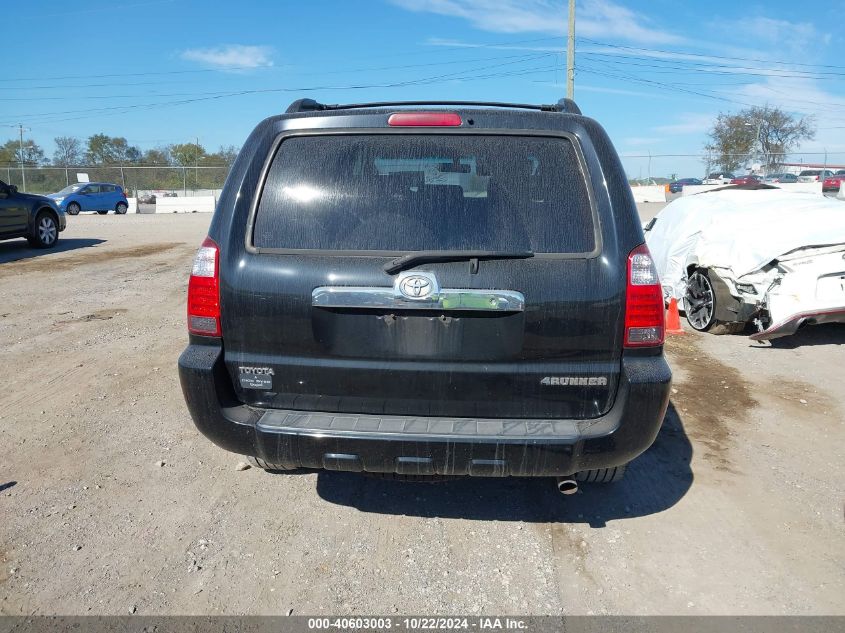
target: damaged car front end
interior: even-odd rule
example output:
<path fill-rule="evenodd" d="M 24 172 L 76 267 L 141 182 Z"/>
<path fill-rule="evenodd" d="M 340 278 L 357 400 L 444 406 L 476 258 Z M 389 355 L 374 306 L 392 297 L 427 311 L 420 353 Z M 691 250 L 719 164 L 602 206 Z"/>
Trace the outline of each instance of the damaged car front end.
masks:
<path fill-rule="evenodd" d="M 666 299 L 678 299 L 692 328 L 718 334 L 742 332 L 752 322 L 758 330 L 750 337 L 755 340 L 769 340 L 793 334 L 802 326 L 825 323 L 845 323 L 845 205 L 810 194 L 796 194 L 776 191 L 723 191 L 693 196 L 668 205 L 648 227 L 647 240 L 656 260 Z"/>
<path fill-rule="evenodd" d="M 778 259 L 776 263 L 777 274 L 769 285 L 761 305 L 763 313 L 757 321 L 759 331 L 750 337 L 755 340 L 767 340 L 794 334 L 801 326 L 828 323 L 845 323 L 845 244 L 832 247 L 799 249 Z"/>

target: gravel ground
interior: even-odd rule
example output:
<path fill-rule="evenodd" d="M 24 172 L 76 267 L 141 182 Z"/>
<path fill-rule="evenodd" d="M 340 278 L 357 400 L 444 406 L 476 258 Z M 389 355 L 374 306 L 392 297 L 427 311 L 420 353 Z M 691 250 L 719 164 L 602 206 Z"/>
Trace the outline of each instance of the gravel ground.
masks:
<path fill-rule="evenodd" d="M 23 241 L 0 243 L 0 347 L 6 374 L 0 409 L 0 614 L 288 614 L 324 613 L 701 614 L 845 614 L 845 532 L 843 528 L 843 348 L 845 327 L 818 327 L 774 345 L 756 345 L 743 336 L 684 335 L 671 338 L 666 349 L 676 377 L 669 415 L 654 446 L 631 466 L 627 480 L 612 486 L 583 486 L 575 497 L 561 497 L 550 480 L 463 480 L 438 484 L 404 484 L 339 473 L 270 474 L 254 469 L 236 470 L 241 458 L 218 449 L 198 434 L 186 413 L 174 364 L 185 343 L 184 293 L 191 260 L 211 217 L 206 215 L 72 217 L 57 252 L 32 251 Z"/>

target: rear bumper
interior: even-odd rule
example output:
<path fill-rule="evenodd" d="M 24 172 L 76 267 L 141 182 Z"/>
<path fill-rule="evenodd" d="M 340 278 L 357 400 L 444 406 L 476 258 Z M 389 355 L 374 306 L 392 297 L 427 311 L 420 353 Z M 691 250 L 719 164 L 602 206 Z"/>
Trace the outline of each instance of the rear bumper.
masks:
<path fill-rule="evenodd" d="M 347 471 L 486 476 L 558 476 L 595 468 L 607 468 L 627 463 L 646 450 L 657 435 L 668 404 L 671 372 L 663 356 L 624 357 L 620 385 L 613 408 L 603 417 L 587 420 L 479 420 L 397 416 L 352 416 L 344 414 L 256 409 L 237 402 L 223 360 L 222 346 L 215 344 L 190 344 L 178 360 L 180 379 L 187 406 L 198 429 L 215 444 L 232 452 L 259 457 L 282 468 L 318 468 Z"/>
<path fill-rule="evenodd" d="M 796 313 L 781 321 L 773 324 L 765 330 L 751 335 L 749 338 L 753 340 L 770 340 L 795 334 L 799 328 L 805 325 L 817 325 L 829 323 L 845 323 L 845 306 L 814 310 Z"/>

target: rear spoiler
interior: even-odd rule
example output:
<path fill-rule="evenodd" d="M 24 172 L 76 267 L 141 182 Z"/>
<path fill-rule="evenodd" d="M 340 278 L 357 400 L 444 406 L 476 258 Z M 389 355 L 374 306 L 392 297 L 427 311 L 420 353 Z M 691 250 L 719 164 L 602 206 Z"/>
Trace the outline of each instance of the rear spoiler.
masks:
<path fill-rule="evenodd" d="M 532 104 L 501 102 L 465 101 L 395 101 L 343 104 L 325 104 L 306 98 L 294 101 L 287 109 L 285 113 L 294 113 L 320 111 L 329 111 L 372 108 L 422 106 L 465 106 L 503 108 L 526 109 L 554 113 L 583 114 L 577 104 L 571 99 L 565 98 L 561 99 L 555 104 Z"/>

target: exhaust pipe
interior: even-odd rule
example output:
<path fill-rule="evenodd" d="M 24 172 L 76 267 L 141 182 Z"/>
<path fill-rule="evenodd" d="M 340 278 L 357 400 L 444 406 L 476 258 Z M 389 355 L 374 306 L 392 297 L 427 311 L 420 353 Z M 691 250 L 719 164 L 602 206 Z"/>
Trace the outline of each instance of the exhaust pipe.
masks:
<path fill-rule="evenodd" d="M 571 475 L 566 477 L 557 477 L 556 482 L 557 488 L 559 492 L 565 495 L 572 495 L 578 492 L 578 483 Z"/>

